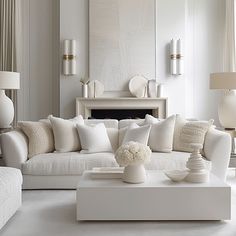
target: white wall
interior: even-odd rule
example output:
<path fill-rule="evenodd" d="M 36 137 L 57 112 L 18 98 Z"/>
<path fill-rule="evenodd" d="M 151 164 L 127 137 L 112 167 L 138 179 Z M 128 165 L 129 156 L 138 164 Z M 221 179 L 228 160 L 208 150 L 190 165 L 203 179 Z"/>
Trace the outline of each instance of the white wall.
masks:
<path fill-rule="evenodd" d="M 63 76 L 61 73 L 60 82 L 60 113 L 61 117 L 67 118 L 75 116 L 75 98 L 82 95 L 81 90 L 80 78 L 84 76 L 88 76 L 88 67 L 89 69 L 88 60 L 88 0 L 60 0 L 60 32 L 61 54 L 61 58 L 63 53 L 62 47 L 64 39 L 75 39 L 77 44 L 77 76 Z"/>
<path fill-rule="evenodd" d="M 187 107 L 186 114 L 190 117 L 195 117 L 199 119 L 206 119 L 215 118 L 215 125 L 219 125 L 217 110 L 218 102 L 221 94 L 218 90 L 209 90 L 209 74 L 213 72 L 218 72 L 223 71 L 223 51 L 225 15 L 225 0 L 188 0 L 187 24 L 186 29 L 187 30 L 186 41 L 188 42 L 187 47 L 188 54 L 186 59 L 187 61 L 186 85 L 187 89 L 186 93 L 187 101 Z"/>
<path fill-rule="evenodd" d="M 157 63 L 157 81 L 164 84 L 165 94 L 169 99 L 169 114 L 177 113 L 187 117 L 194 117 L 200 119 L 205 119 L 214 118 L 218 125 L 217 106 L 219 98 L 219 92 L 209 90 L 209 72 L 222 71 L 222 58 L 224 19 L 224 0 L 180 0 L 176 1 L 170 0 L 156 0 L 157 9 L 156 10 Z M 83 0 L 69 0 L 71 1 L 61 0 L 61 40 L 65 38 L 75 38 L 83 45 L 88 39 L 87 30 L 83 27 L 87 27 L 88 20 L 87 16 L 88 6 Z M 74 105 L 76 96 L 80 96 L 80 85 L 77 78 L 88 70 L 87 58 L 88 45 L 85 43 L 85 48 L 81 49 L 83 54 L 79 58 L 77 66 L 79 70 L 78 77 L 71 79 L 65 79 L 61 75 L 61 115 L 68 117 L 74 115 L 75 110 Z M 185 49 L 184 57 L 185 63 L 185 75 L 176 77 L 171 76 L 169 72 L 169 43 L 172 38 L 180 38 L 184 41 Z M 73 23 L 70 22 L 73 17 Z M 86 35 L 82 36 L 83 32 Z"/>
<path fill-rule="evenodd" d="M 170 76 L 170 63 L 169 44 L 171 39 L 174 38 L 178 39 L 179 38 L 183 41 L 183 45 L 185 45 L 185 27 L 186 17 L 185 12 L 186 4 L 186 0 L 180 0 L 176 1 L 170 0 L 156 0 L 156 28 L 157 50 L 157 64 L 156 68 L 157 74 L 157 82 L 164 83 L 164 88 L 165 94 L 168 98 L 169 102 L 169 114 L 173 114 L 177 113 L 185 116 L 186 107 L 185 105 L 186 95 L 185 93 L 186 89 L 185 85 L 186 75 L 178 76 Z"/>
<path fill-rule="evenodd" d="M 59 21 L 59 5 L 57 0 L 22 0 L 22 12 L 23 52 L 22 58 L 23 60 L 21 72 L 21 88 L 18 92 L 18 120 L 37 120 L 45 117 L 49 114 L 59 114 L 59 71 L 58 67 L 59 63 L 59 53 L 58 51 L 59 47 L 57 42 L 59 42 L 59 27 L 58 29 Z"/>
<path fill-rule="evenodd" d="M 79 81 L 80 77 L 88 75 L 89 66 L 88 61 L 89 50 L 88 45 L 88 0 L 23 0 L 24 8 L 24 34 L 24 65 L 21 82 L 22 87 L 19 96 L 20 107 L 19 112 L 21 118 L 34 120 L 52 113 L 57 114 L 60 108 L 60 115 L 65 118 L 75 116 L 75 97 L 81 96 L 81 86 Z M 217 105 L 221 93 L 208 89 L 209 79 L 209 72 L 222 71 L 222 58 L 225 0 L 157 0 L 157 81 L 165 84 L 165 93 L 169 99 L 169 114 L 178 113 L 188 117 L 194 117 L 202 119 L 214 118 L 218 123 L 217 112 Z M 168 44 L 171 38 L 180 38 L 184 41 L 185 49 L 184 57 L 185 63 L 185 75 L 177 77 L 169 76 L 169 65 Z M 60 74 L 60 69 L 62 54 L 62 43 L 63 39 L 77 39 L 77 76 L 67 77 Z M 61 51 L 58 49 L 60 41 Z"/>

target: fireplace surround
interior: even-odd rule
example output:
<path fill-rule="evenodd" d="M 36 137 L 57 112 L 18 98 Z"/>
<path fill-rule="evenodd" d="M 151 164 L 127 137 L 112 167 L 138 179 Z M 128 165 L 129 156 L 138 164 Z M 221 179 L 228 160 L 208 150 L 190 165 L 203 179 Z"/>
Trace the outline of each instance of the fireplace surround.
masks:
<path fill-rule="evenodd" d="M 76 115 L 82 115 L 86 119 L 93 116 L 95 118 L 101 118 L 99 119 L 106 118 L 120 119 L 129 118 L 144 118 L 145 114 L 147 113 L 159 118 L 166 118 L 168 114 L 168 98 L 144 98 L 124 97 L 110 98 L 106 97 L 102 98 L 82 98 L 78 97 L 76 100 Z M 115 114 L 117 112 L 118 116 L 116 118 Z M 99 113 L 99 115 L 94 115 L 95 113 Z M 109 113 L 109 110 L 114 111 Z M 102 111 L 105 111 L 103 116 Z M 109 115 L 106 114 L 110 114 L 110 118 Z M 96 111 L 101 110 L 98 112 Z"/>

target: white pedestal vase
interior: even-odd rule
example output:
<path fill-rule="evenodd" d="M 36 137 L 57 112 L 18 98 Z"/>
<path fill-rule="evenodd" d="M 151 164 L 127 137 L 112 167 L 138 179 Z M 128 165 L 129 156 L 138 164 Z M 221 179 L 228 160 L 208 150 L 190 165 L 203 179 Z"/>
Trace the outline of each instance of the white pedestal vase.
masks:
<path fill-rule="evenodd" d="M 205 163 L 200 153 L 200 149 L 202 148 L 202 145 L 197 143 L 196 144 L 192 144 L 191 146 L 193 149 L 193 151 L 188 160 L 186 164 L 186 166 L 189 170 L 189 173 L 185 179 L 188 182 L 197 183 L 201 183 L 208 182 L 209 178 L 209 172 L 205 167 Z"/>
<path fill-rule="evenodd" d="M 123 179 L 124 182 L 138 184 L 136 183 L 141 183 L 145 182 L 146 178 L 146 172 L 143 164 L 130 164 L 124 168 Z"/>

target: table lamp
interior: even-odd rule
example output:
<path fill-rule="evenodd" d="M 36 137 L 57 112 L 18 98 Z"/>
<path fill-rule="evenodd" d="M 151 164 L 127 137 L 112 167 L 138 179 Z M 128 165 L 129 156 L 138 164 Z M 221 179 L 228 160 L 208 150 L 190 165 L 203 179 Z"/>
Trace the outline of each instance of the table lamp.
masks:
<path fill-rule="evenodd" d="M 20 74 L 16 72 L 0 71 L 0 128 L 9 128 L 14 118 L 14 108 L 13 103 L 10 98 L 6 96 L 5 91 L 5 89 L 19 89 L 20 87 Z"/>
<path fill-rule="evenodd" d="M 236 126 L 236 95 L 234 90 L 232 89 L 236 89 L 236 72 L 227 72 L 223 73 L 212 73 L 210 76 L 210 89 L 224 89 L 225 91 L 224 95 L 221 100 L 219 104 L 218 109 L 219 120 L 222 126 L 227 130 L 234 130 Z"/>

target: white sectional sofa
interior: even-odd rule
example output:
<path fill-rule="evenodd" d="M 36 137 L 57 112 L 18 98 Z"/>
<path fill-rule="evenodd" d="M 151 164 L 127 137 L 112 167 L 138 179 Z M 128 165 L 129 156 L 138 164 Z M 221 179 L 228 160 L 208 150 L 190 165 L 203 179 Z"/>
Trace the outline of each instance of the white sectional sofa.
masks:
<path fill-rule="evenodd" d="M 22 193 L 21 195 L 22 189 L 22 176 L 20 170 L 18 169 L 6 167 L 0 167 L 0 229 L 5 225 L 8 220 L 12 217 L 21 205 L 22 201 Z"/>
<path fill-rule="evenodd" d="M 83 154 L 79 152 L 57 153 L 56 152 L 37 155 L 27 160 L 28 149 L 27 138 L 20 130 L 15 130 L 1 135 L 2 150 L 6 165 L 20 169 L 23 175 L 23 189 L 75 189 L 78 181 L 83 172 L 83 171 L 92 169 L 94 167 L 110 167 L 117 166 L 113 153 L 103 153 Z M 204 150 L 206 162 L 207 165 L 215 175 L 222 179 L 225 179 L 226 173 L 230 158 L 230 153 L 231 139 L 229 135 L 213 128 L 211 128 L 207 133 L 205 137 Z M 185 152 L 178 152 L 174 151 L 170 153 L 153 152 L 152 155 L 151 162 L 146 165 L 147 169 L 163 170 L 173 168 L 184 168 L 187 160 L 190 154 Z M 120 134 L 119 130 L 133 122 L 141 122 L 141 120 L 123 120 L 119 121 L 115 120 L 85 120 L 85 124 L 91 124 L 103 122 L 106 126 L 113 149 L 118 149 Z"/>

